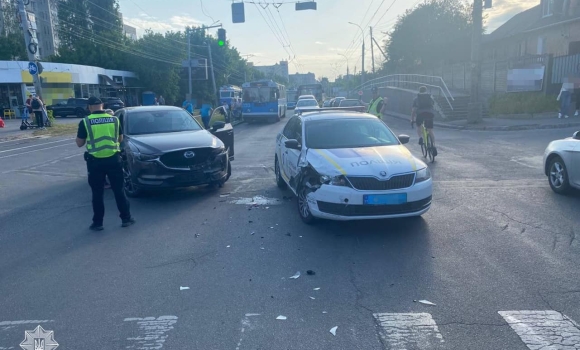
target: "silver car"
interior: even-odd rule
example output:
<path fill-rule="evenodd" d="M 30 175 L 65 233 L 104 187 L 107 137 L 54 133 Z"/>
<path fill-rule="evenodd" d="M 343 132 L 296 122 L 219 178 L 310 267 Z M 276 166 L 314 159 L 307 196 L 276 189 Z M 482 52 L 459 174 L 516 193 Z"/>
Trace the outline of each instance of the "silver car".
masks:
<path fill-rule="evenodd" d="M 571 138 L 552 141 L 547 147 L 544 154 L 544 171 L 546 176 L 548 176 L 550 186 L 554 192 L 561 194 L 569 193 L 572 188 L 580 189 L 580 131 L 576 131 Z"/>

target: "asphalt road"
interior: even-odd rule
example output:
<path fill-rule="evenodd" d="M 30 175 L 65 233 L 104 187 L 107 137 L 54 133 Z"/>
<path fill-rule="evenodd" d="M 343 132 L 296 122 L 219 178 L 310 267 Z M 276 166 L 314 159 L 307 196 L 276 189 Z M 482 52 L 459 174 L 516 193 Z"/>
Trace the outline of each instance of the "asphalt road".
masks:
<path fill-rule="evenodd" d="M 432 166 L 435 190 L 433 207 L 422 219 L 347 223 L 321 222 L 314 226 L 303 225 L 296 211 L 296 201 L 276 188 L 273 171 L 274 138 L 285 122 L 236 126 L 236 154 L 232 179 L 221 189 L 194 188 L 130 200 L 137 225 L 121 229 L 112 194 L 107 192 L 105 230 L 96 234 L 88 230 L 92 213 L 84 161 L 72 137 L 15 140 L 0 143 L 0 349 L 18 349 L 26 331 L 39 325 L 52 332 L 61 349 L 469 349 L 580 349 L 580 330 L 573 320 L 580 323 L 580 269 L 579 195 L 564 197 L 552 193 L 541 168 L 543 150 L 550 140 L 572 135 L 573 129 L 514 132 L 480 132 L 435 130 L 440 155 Z M 411 151 L 420 154 L 416 137 L 406 122 L 388 119 L 394 132 L 412 134 Z M 249 206 L 253 198 L 264 205 Z M 421 304 L 419 300 L 431 301 L 436 306 Z M 302 275 L 297 279 L 290 279 L 298 270 Z M 546 338 L 554 347 L 544 347 Z M 337 325 L 336 336 L 329 333 Z"/>

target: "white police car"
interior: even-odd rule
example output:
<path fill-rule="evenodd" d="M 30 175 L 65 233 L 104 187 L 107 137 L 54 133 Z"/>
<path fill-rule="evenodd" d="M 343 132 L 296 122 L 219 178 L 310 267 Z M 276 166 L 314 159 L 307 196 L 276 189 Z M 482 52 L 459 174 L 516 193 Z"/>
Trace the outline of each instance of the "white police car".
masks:
<path fill-rule="evenodd" d="M 292 117 L 276 140 L 275 171 L 277 184 L 281 188 L 289 187 L 298 198 L 298 210 L 303 222 L 310 223 L 317 218 L 336 220 L 352 220 L 375 219 L 420 216 L 430 209 L 432 198 L 432 183 L 431 174 L 426 164 L 413 156 L 404 144 L 409 142 L 409 136 L 405 135 L 396 136 L 383 122 L 370 114 L 334 109 L 302 112 L 302 114 Z"/>

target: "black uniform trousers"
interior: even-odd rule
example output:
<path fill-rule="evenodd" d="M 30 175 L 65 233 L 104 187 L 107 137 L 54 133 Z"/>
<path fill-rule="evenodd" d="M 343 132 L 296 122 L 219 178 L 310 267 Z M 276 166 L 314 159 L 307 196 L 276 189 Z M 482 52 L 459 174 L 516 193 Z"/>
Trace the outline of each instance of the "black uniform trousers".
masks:
<path fill-rule="evenodd" d="M 121 157 L 118 153 L 112 157 L 104 158 L 96 158 L 85 153 L 85 157 L 87 162 L 88 178 L 88 182 L 92 190 L 93 224 L 102 225 L 105 212 L 104 199 L 104 187 L 105 177 L 108 177 L 116 202 L 122 220 L 128 220 L 131 218 L 129 202 L 124 191 L 124 180 Z"/>

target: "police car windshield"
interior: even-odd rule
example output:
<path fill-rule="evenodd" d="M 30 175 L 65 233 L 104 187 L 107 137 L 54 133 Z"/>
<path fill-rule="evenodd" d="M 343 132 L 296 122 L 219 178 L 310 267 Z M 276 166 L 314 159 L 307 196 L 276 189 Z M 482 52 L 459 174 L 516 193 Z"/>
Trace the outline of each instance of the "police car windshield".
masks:
<path fill-rule="evenodd" d="M 370 147 L 399 145 L 398 139 L 386 126 L 386 125 L 377 119 L 358 118 L 356 119 L 344 119 L 325 120 L 314 120 L 307 122 L 305 126 L 306 140 L 306 147 L 314 149 L 330 149 Z"/>
<path fill-rule="evenodd" d="M 202 130 L 201 126 L 196 122 L 190 114 L 182 110 L 160 110 L 158 111 L 152 111 L 132 112 L 127 114 L 126 118 L 127 130 L 126 132 L 130 135 L 139 135 L 148 134 L 165 133 L 189 131 Z"/>

